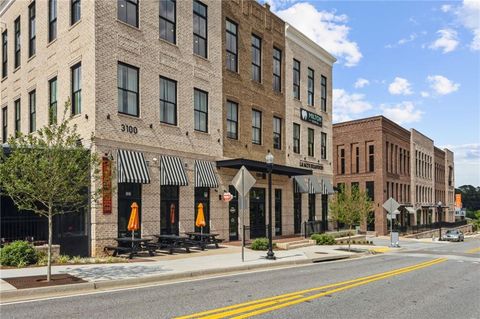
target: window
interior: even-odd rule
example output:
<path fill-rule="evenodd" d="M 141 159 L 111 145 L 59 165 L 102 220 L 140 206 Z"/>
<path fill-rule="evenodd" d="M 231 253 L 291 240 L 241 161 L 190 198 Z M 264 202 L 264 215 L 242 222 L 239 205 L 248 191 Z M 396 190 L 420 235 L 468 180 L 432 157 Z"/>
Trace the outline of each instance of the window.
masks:
<path fill-rule="evenodd" d="M 29 7 L 29 55 L 27 56 L 32 57 L 36 52 L 36 11 L 35 2 L 32 2 Z"/>
<path fill-rule="evenodd" d="M 308 128 L 308 156 L 314 157 L 314 129 Z"/>
<path fill-rule="evenodd" d="M 50 42 L 56 39 L 57 35 L 57 0 L 49 0 L 49 14 L 48 19 L 49 23 L 48 28 L 48 33 L 49 31 L 48 38 L 49 42 Z"/>
<path fill-rule="evenodd" d="M 79 63 L 74 66 L 73 66 L 71 70 L 72 84 L 71 90 L 72 110 L 72 115 L 75 115 L 81 113 L 81 88 L 82 90 L 81 81 L 81 63 Z"/>
<path fill-rule="evenodd" d="M 355 191 L 359 191 L 359 182 L 352 182 L 351 185 L 351 190 L 353 191 L 357 190 Z"/>
<path fill-rule="evenodd" d="M 6 143 L 7 142 L 8 126 L 8 117 L 7 107 L 4 107 L 2 110 L 2 143 Z"/>
<path fill-rule="evenodd" d="M 300 62 L 294 59 L 293 62 L 293 92 L 294 98 L 298 99 L 299 101 L 300 97 Z"/>
<path fill-rule="evenodd" d="M 300 152 L 300 125 L 295 123 L 293 123 L 293 152 L 299 154 Z"/>
<path fill-rule="evenodd" d="M 119 62 L 118 61 L 117 72 L 118 102 L 118 112 L 121 113 L 135 116 L 139 117 L 139 69 L 135 67 Z"/>
<path fill-rule="evenodd" d="M 198 131 L 204 132 L 208 132 L 208 93 L 198 89 L 194 89 L 194 129 Z"/>
<path fill-rule="evenodd" d="M 227 69 L 234 72 L 238 72 L 238 52 L 237 47 L 238 49 L 237 28 L 237 24 L 234 23 L 227 19 L 226 22 L 226 65 Z"/>
<path fill-rule="evenodd" d="M 238 104 L 234 102 L 228 101 L 227 102 L 227 137 L 233 139 L 238 139 Z"/>
<path fill-rule="evenodd" d="M 71 0 L 71 25 L 72 25 L 79 21 L 81 17 L 81 0 Z"/>
<path fill-rule="evenodd" d="M 367 181 L 366 184 L 366 190 L 367 196 L 371 199 L 369 200 L 374 201 L 374 182 L 372 181 Z M 388 185 L 388 182 L 387 183 Z M 388 186 L 387 187 L 388 189 Z"/>
<path fill-rule="evenodd" d="M 138 27 L 138 0 L 118 0 L 118 19 L 124 22 L 133 26 Z"/>
<path fill-rule="evenodd" d="M 29 132 L 31 133 L 35 131 L 36 129 L 36 91 L 34 90 L 29 93 Z"/>
<path fill-rule="evenodd" d="M 321 159 L 327 159 L 327 134 L 323 132 L 321 132 Z"/>
<path fill-rule="evenodd" d="M 374 170 L 374 145 L 370 145 L 368 146 L 369 158 L 369 172 L 373 172 Z"/>
<path fill-rule="evenodd" d="M 340 151 L 340 174 L 345 174 L 345 151 L 346 150 L 342 149 Z"/>
<path fill-rule="evenodd" d="M 21 131 L 21 100 L 19 99 L 14 102 L 14 106 L 15 122 L 14 120 L 15 128 L 15 136 L 18 136 Z"/>
<path fill-rule="evenodd" d="M 310 68 L 308 68 L 308 84 L 307 101 L 308 105 L 314 106 L 314 70 Z"/>
<path fill-rule="evenodd" d="M 359 147 L 357 146 L 355 150 L 356 162 L 356 173 L 359 173 L 359 166 L 360 168 L 359 161 Z"/>
<path fill-rule="evenodd" d="M 160 122 L 173 125 L 177 125 L 177 82 L 173 80 L 164 77 L 160 77 Z"/>
<path fill-rule="evenodd" d="M 8 73 L 8 37 L 7 30 L 5 30 L 2 34 L 2 78 L 6 77 Z"/>
<path fill-rule="evenodd" d="M 194 53 L 203 57 L 207 59 L 207 6 L 198 1 L 193 1 L 193 43 Z"/>
<path fill-rule="evenodd" d="M 172 43 L 176 43 L 176 0 L 160 0 L 159 15 L 159 22 L 160 38 Z"/>
<path fill-rule="evenodd" d="M 276 149 L 281 149 L 281 136 L 282 122 L 281 118 L 275 117 L 273 117 L 273 148 Z"/>
<path fill-rule="evenodd" d="M 261 82 L 261 39 L 258 37 L 252 34 L 252 80 L 259 82 Z"/>
<path fill-rule="evenodd" d="M 273 90 L 279 92 L 281 92 L 281 71 L 282 51 L 279 49 L 274 47 L 273 50 Z"/>
<path fill-rule="evenodd" d="M 57 122 L 57 78 L 55 77 L 49 81 L 49 123 L 52 124 Z"/>
<path fill-rule="evenodd" d="M 14 33 L 15 31 L 14 45 L 15 49 L 14 50 L 14 67 L 15 69 L 20 66 L 21 62 L 21 36 L 20 31 L 21 33 L 20 24 L 20 16 L 15 20 L 14 25 Z"/>
<path fill-rule="evenodd" d="M 325 76 L 321 76 L 321 110 L 325 112 L 327 111 L 327 79 Z"/>
<path fill-rule="evenodd" d="M 255 144 L 261 144 L 261 136 L 262 114 L 261 112 L 256 110 L 252 110 L 252 143 Z"/>

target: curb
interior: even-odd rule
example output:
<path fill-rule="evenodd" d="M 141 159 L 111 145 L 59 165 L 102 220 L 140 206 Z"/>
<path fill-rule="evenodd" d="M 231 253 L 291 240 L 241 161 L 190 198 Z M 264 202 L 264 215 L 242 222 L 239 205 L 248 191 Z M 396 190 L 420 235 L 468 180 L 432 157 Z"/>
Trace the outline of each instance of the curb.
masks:
<path fill-rule="evenodd" d="M 203 270 L 190 271 L 173 274 L 165 274 L 149 276 L 144 277 L 82 283 L 38 288 L 22 289 L 0 292 L 0 304 L 17 301 L 23 301 L 50 296 L 65 296 L 66 294 L 80 292 L 89 292 L 105 290 L 114 288 L 141 287 L 142 285 L 159 283 L 177 279 L 199 278 L 203 276 L 227 274 L 251 270 L 264 269 L 273 269 L 290 265 L 302 265 L 315 263 L 325 261 L 331 261 L 361 257 L 367 254 L 364 253 L 356 255 L 348 255 L 328 256 L 313 258 L 285 261 L 278 261 L 274 263 L 267 263 L 237 266 L 225 268 L 215 268 Z"/>

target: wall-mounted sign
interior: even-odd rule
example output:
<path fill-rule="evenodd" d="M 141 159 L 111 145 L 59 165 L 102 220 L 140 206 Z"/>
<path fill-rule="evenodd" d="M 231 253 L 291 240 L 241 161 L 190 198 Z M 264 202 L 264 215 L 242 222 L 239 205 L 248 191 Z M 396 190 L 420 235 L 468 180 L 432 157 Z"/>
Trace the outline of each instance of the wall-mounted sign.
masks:
<path fill-rule="evenodd" d="M 128 125 L 124 124 L 121 124 L 121 131 L 124 132 L 132 134 L 137 134 L 138 132 L 138 128 L 135 126 Z"/>
<path fill-rule="evenodd" d="M 233 195 L 229 192 L 225 192 L 223 195 L 223 201 L 228 202 L 232 200 L 233 199 Z"/>
<path fill-rule="evenodd" d="M 322 127 L 322 116 L 301 108 L 300 111 L 300 116 L 302 120 L 316 125 Z"/>
<path fill-rule="evenodd" d="M 112 183 L 111 178 L 112 174 L 111 169 L 112 161 L 107 158 L 109 157 L 102 157 L 102 200 L 103 214 L 112 214 Z"/>
<path fill-rule="evenodd" d="M 314 169 L 323 170 L 323 165 L 313 162 L 303 161 L 305 160 L 300 160 L 300 167 L 302 167 Z"/>

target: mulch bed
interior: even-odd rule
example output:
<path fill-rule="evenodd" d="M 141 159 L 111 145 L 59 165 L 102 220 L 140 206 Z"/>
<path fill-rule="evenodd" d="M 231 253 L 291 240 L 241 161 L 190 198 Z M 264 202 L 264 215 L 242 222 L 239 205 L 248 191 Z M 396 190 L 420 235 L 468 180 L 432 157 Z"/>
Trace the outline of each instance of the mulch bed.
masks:
<path fill-rule="evenodd" d="M 13 286 L 18 289 L 22 289 L 43 287 L 61 285 L 81 283 L 87 282 L 80 278 L 75 277 L 68 274 L 53 274 L 50 282 L 46 282 L 46 275 L 34 276 L 23 277 L 3 278 L 3 280 L 7 282 Z"/>

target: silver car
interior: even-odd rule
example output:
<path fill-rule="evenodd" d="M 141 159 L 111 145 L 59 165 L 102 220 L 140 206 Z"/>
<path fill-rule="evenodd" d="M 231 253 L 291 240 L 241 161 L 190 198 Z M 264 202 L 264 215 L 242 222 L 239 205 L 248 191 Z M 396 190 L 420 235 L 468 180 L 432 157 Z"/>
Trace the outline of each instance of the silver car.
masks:
<path fill-rule="evenodd" d="M 457 230 L 448 230 L 444 236 L 443 236 L 442 240 L 449 241 L 464 241 L 464 235 L 461 231 Z"/>

